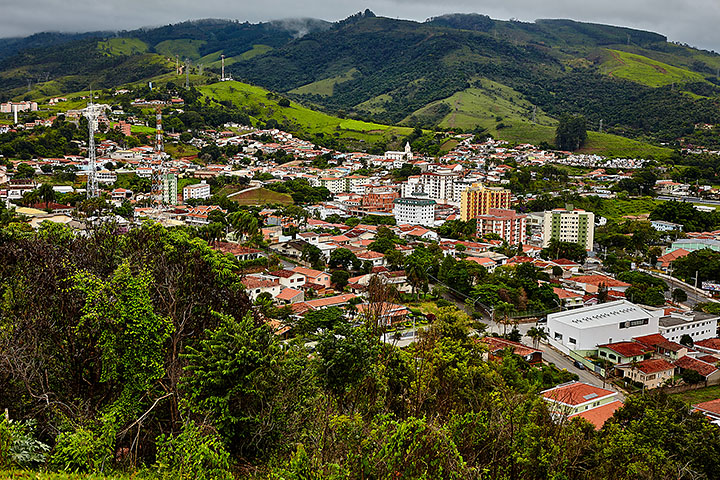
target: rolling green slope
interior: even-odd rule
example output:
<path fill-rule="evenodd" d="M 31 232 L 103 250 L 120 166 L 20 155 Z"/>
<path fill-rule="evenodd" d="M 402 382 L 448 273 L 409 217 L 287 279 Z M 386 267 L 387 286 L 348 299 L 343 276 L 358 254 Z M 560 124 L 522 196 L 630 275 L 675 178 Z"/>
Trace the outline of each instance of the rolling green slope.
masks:
<path fill-rule="evenodd" d="M 202 57 L 199 50 L 206 42 L 204 40 L 182 39 L 177 39 L 175 40 L 168 40 L 158 43 L 155 47 L 156 52 L 167 57 L 173 58 L 177 55 L 181 59 L 188 58 L 194 61 Z"/>
<path fill-rule="evenodd" d="M 125 38 L 111 38 L 105 41 L 98 42 L 98 49 L 108 55 L 130 55 L 146 53 L 148 50 L 148 45 L 140 39 L 123 37 Z"/>
<path fill-rule="evenodd" d="M 295 102 L 291 102 L 289 107 L 282 107 L 278 104 L 279 98 L 263 88 L 234 81 L 217 83 L 200 87 L 201 94 L 219 101 L 230 101 L 251 111 L 256 119 L 274 119 L 285 129 L 307 135 L 316 135 L 320 134 L 335 137 L 360 144 L 367 144 L 397 140 L 410 134 L 413 129 L 406 127 L 400 127 L 340 118 L 307 108 Z"/>
<path fill-rule="evenodd" d="M 337 76 L 317 81 L 294 89 L 288 92 L 291 93 L 301 95 L 316 95 L 328 97 L 333 95 L 335 87 L 339 84 L 350 81 L 356 78 L 361 73 L 355 68 L 351 68 L 346 72 Z"/>
<path fill-rule="evenodd" d="M 628 80 L 652 87 L 658 87 L 677 83 L 681 84 L 693 82 L 705 82 L 704 76 L 699 73 L 676 67 L 636 54 L 618 50 L 607 49 L 607 60 L 600 65 L 600 70 L 604 73 L 614 77 Z"/>

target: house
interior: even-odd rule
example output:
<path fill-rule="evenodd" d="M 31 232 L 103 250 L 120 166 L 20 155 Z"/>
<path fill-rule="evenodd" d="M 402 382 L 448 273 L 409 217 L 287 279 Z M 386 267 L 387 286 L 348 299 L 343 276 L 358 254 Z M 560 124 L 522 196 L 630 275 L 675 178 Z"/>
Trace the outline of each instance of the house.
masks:
<path fill-rule="evenodd" d="M 623 364 L 642 361 L 651 357 L 655 350 L 651 347 L 646 346 L 641 343 L 632 341 L 622 341 L 609 344 L 598 345 L 598 356 L 609 361 L 614 364 Z"/>
<path fill-rule="evenodd" d="M 304 275 L 306 278 L 307 283 L 313 284 L 321 286 L 328 288 L 331 286 L 330 283 L 331 275 L 325 272 L 313 269 L 297 266 L 291 271 Z"/>
<path fill-rule="evenodd" d="M 297 289 L 287 287 L 282 290 L 275 298 L 276 301 L 286 304 L 292 304 L 304 301 L 304 292 L 301 290 L 295 290 Z"/>
<path fill-rule="evenodd" d="M 675 369 L 674 365 L 663 359 L 649 359 L 634 363 L 624 363 L 615 367 L 623 373 L 623 377 L 637 383 L 641 383 L 645 388 L 650 389 L 656 388 L 661 386 L 669 379 L 673 378 Z"/>
<path fill-rule="evenodd" d="M 584 304 L 584 299 L 582 294 L 565 289 L 557 287 L 553 287 L 553 291 L 558 297 L 562 303 L 563 308 L 568 309 L 581 308 Z"/>
<path fill-rule="evenodd" d="M 353 294 L 342 294 L 335 296 L 322 298 L 300 302 L 292 304 L 292 308 L 295 313 L 301 315 L 312 310 L 319 310 L 332 307 L 338 307 L 349 304 L 347 303 L 357 296 Z"/>
<path fill-rule="evenodd" d="M 271 245 L 270 248 L 274 250 L 283 255 L 289 256 L 295 258 L 301 258 L 303 252 L 306 247 L 310 244 L 303 240 L 292 240 L 285 242 Z"/>
<path fill-rule="evenodd" d="M 702 340 L 694 343 L 694 348 L 707 353 L 715 355 L 716 354 L 720 354 L 720 338 L 712 338 L 710 339 Z"/>
<path fill-rule="evenodd" d="M 709 421 L 718 426 L 720 426 L 720 398 L 713 400 L 704 402 L 693 405 L 693 411 L 703 414 Z"/>
<path fill-rule="evenodd" d="M 572 350 L 576 351 L 595 352 L 598 344 L 602 345 L 622 341 L 629 341 L 634 337 L 658 333 L 658 323 L 661 313 L 646 310 L 626 300 L 617 300 L 609 302 L 566 311 L 547 314 L 547 325 L 550 344 L 566 353 Z"/>
<path fill-rule="evenodd" d="M 596 429 L 600 429 L 607 419 L 611 418 L 615 411 L 623 405 L 616 392 L 578 381 L 574 381 L 559 385 L 555 387 L 541 392 L 544 400 L 548 403 L 548 407 L 552 415 L 558 419 L 580 417 L 594 425 Z"/>
<path fill-rule="evenodd" d="M 252 248 L 229 242 L 217 242 L 212 245 L 212 248 L 226 254 L 230 254 L 236 257 L 240 261 L 254 260 L 264 256 L 262 250 Z"/>
<path fill-rule="evenodd" d="M 369 250 L 367 251 L 356 255 L 359 260 L 363 262 L 371 262 L 372 266 L 375 267 L 383 266 L 385 261 L 385 255 L 381 253 Z"/>
<path fill-rule="evenodd" d="M 245 288 L 248 295 L 252 301 L 256 300 L 258 296 L 264 293 L 269 293 L 274 300 L 281 292 L 281 286 L 277 280 L 269 280 L 254 276 L 247 276 L 241 280 L 241 283 Z"/>
<path fill-rule="evenodd" d="M 624 293 L 631 285 L 631 284 L 617 280 L 608 276 L 597 274 L 592 275 L 586 275 L 571 277 L 566 281 L 572 284 L 588 293 L 596 294 L 599 290 L 601 285 L 604 285 L 609 291 L 622 292 Z"/>
<path fill-rule="evenodd" d="M 652 334 L 633 338 L 633 340 L 643 344 L 654 349 L 657 355 L 669 358 L 671 360 L 676 360 L 688 354 L 688 348 L 678 343 L 670 341 L 660 334 Z"/>
<path fill-rule="evenodd" d="M 687 256 L 690 252 L 684 249 L 680 248 L 663 255 L 657 258 L 656 266 L 662 270 L 667 271 L 670 267 L 673 262 L 680 258 Z"/>
<path fill-rule="evenodd" d="M 713 364 L 700 359 L 691 357 L 686 355 L 674 362 L 676 368 L 678 368 L 681 373 L 687 370 L 694 370 L 702 376 L 707 386 L 708 385 L 715 385 L 720 384 L 720 370 Z"/>
<path fill-rule="evenodd" d="M 386 302 L 371 303 L 358 304 L 356 308 L 358 312 L 363 318 L 370 319 L 377 317 L 378 324 L 386 326 L 403 322 L 410 313 L 409 309 L 403 305 Z"/>
<path fill-rule="evenodd" d="M 281 285 L 285 286 L 283 287 L 296 288 L 305 285 L 306 281 L 306 277 L 301 273 L 291 270 L 283 269 L 270 272 L 266 275 L 277 278 Z"/>
<path fill-rule="evenodd" d="M 480 340 L 487 345 L 489 354 L 488 359 L 493 360 L 499 358 L 501 353 L 509 348 L 512 352 L 512 353 L 523 358 L 529 363 L 533 365 L 542 364 L 542 351 L 527 346 L 521 343 L 512 341 L 499 337 L 486 336 Z"/>

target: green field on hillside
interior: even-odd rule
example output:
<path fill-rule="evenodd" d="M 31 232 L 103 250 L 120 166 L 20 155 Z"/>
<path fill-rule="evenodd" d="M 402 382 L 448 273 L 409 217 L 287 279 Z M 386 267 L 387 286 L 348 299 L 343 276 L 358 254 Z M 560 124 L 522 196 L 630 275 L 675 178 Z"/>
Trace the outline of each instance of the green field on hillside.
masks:
<path fill-rule="evenodd" d="M 701 74 L 673 66 L 639 55 L 618 50 L 607 49 L 607 59 L 603 62 L 600 68 L 603 73 L 617 78 L 621 78 L 653 87 L 657 87 L 674 83 L 700 82 L 705 80 Z"/>
<path fill-rule="evenodd" d="M 268 204 L 278 204 L 287 205 L 295 203 L 290 195 L 277 192 L 263 188 L 259 188 L 245 193 L 228 197 L 233 201 L 245 206 L 260 206 Z"/>
<path fill-rule="evenodd" d="M 259 44 L 255 44 L 252 49 L 242 53 L 238 57 L 243 60 L 248 60 L 255 57 L 266 53 L 274 49 L 272 47 L 267 45 Z"/>
<path fill-rule="evenodd" d="M 695 404 L 713 400 L 720 398 L 720 386 L 713 386 L 695 390 L 691 390 L 683 393 L 672 394 L 670 395 L 689 404 Z"/>
<path fill-rule="evenodd" d="M 160 54 L 167 57 L 172 58 L 178 55 L 181 61 L 186 58 L 193 60 L 196 60 L 200 58 L 199 48 L 206 43 L 204 40 L 182 39 L 178 39 L 176 40 L 166 40 L 155 45 L 155 51 Z"/>
<path fill-rule="evenodd" d="M 289 93 L 304 95 L 307 94 L 311 94 L 323 96 L 333 96 L 335 85 L 352 80 L 360 73 L 357 69 L 353 68 L 342 74 L 334 77 L 321 80 L 290 90 Z"/>
<path fill-rule="evenodd" d="M 601 206 L 598 210 L 593 212 L 597 215 L 612 219 L 619 219 L 625 216 L 632 216 L 651 213 L 661 201 L 653 199 L 649 197 L 640 197 L 627 200 L 615 199 L 603 201 Z"/>
<path fill-rule="evenodd" d="M 295 102 L 291 102 L 290 107 L 282 107 L 277 104 L 279 98 L 268 98 L 268 90 L 238 82 L 232 81 L 202 86 L 198 89 L 205 95 L 218 100 L 229 100 L 239 106 L 250 107 L 260 112 L 259 118 L 267 119 L 272 118 L 276 120 L 285 128 L 291 131 L 307 134 L 322 134 L 350 140 L 371 143 L 383 140 L 390 141 L 409 135 L 413 129 L 406 127 L 399 127 L 339 118 L 307 108 Z"/>
<path fill-rule="evenodd" d="M 106 41 L 98 42 L 98 49 L 104 53 L 111 55 L 131 55 L 141 53 L 146 53 L 148 50 L 148 45 L 136 38 L 111 38 Z"/>
<path fill-rule="evenodd" d="M 406 121 L 413 117 L 422 120 L 427 117 L 430 121 L 441 104 L 446 106 L 442 110 L 450 110 L 439 122 L 439 126 L 446 128 L 457 128 L 470 129 L 480 126 L 490 130 L 494 129 L 498 124 L 522 120 L 532 120 L 533 105 L 523 98 L 521 94 L 510 87 L 485 79 L 477 78 L 474 82 L 474 87 L 459 92 L 446 99 L 435 102 L 413 113 Z M 557 121 L 546 115 L 541 109 L 536 110 L 536 122 L 542 125 L 554 125 Z"/>

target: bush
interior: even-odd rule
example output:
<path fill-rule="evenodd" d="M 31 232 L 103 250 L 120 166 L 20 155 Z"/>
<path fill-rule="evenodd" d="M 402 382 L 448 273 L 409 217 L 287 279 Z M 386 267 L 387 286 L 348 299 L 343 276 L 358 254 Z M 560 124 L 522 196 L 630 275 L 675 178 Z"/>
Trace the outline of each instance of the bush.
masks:
<path fill-rule="evenodd" d="M 35 466 L 45 462 L 46 454 L 50 449 L 49 446 L 33 438 L 34 422 L 29 421 L 25 422 L 12 422 L 3 417 L 0 420 L 0 470 L 15 467 L 25 468 Z"/>
<path fill-rule="evenodd" d="M 51 458 L 51 464 L 55 469 L 77 473 L 86 473 L 101 472 L 111 460 L 113 455 L 115 435 L 115 429 L 105 424 L 99 434 L 83 427 L 77 427 L 74 431 L 60 433 L 56 439 L 56 445 Z"/>
<path fill-rule="evenodd" d="M 157 460 L 158 472 L 161 478 L 204 480 L 226 479 L 231 480 L 229 454 L 225 449 L 219 437 L 214 434 L 205 434 L 191 421 L 184 425 L 182 431 L 176 435 L 160 435 L 157 440 Z"/>
<path fill-rule="evenodd" d="M 452 302 L 449 301 L 441 298 L 442 299 L 438 299 L 436 302 L 437 307 L 441 308 L 446 307 L 453 306 Z"/>

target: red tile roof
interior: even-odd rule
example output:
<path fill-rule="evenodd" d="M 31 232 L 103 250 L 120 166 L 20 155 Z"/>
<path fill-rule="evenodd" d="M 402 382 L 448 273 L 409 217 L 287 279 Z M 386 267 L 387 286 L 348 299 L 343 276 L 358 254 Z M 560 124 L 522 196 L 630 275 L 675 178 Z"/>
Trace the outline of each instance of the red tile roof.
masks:
<path fill-rule="evenodd" d="M 616 410 L 625 405 L 620 401 L 615 401 L 610 403 L 599 406 L 595 408 L 572 415 L 568 418 L 582 418 L 594 425 L 597 430 L 601 429 L 605 422 L 610 418 L 611 418 Z"/>
<path fill-rule="evenodd" d="M 301 273 L 285 269 L 281 269 L 283 270 L 278 270 L 270 272 L 268 274 L 276 277 L 289 278 L 293 276 L 294 275 L 302 275 Z"/>
<path fill-rule="evenodd" d="M 636 337 L 633 338 L 633 340 L 649 347 L 654 347 L 660 344 L 668 341 L 664 336 L 658 333 L 659 334 L 653 334 Z"/>
<path fill-rule="evenodd" d="M 706 377 L 712 374 L 718 370 L 716 367 L 708 363 L 688 356 L 685 356 L 675 361 L 675 366 L 683 369 L 694 370 L 698 372 L 702 376 Z"/>
<path fill-rule="evenodd" d="M 541 392 L 544 397 L 550 400 L 572 406 L 576 406 L 615 394 L 615 392 L 588 384 L 581 382 L 572 382 L 563 384 L 548 390 Z"/>
<path fill-rule="evenodd" d="M 665 360 L 661 359 L 650 359 L 639 362 L 635 366 L 636 369 L 646 374 L 649 374 L 661 372 L 669 370 L 674 370 L 674 366 L 670 363 Z"/>
<path fill-rule="evenodd" d="M 245 278 L 240 282 L 248 289 L 263 288 L 269 288 L 280 285 L 277 280 L 267 280 L 255 277 L 249 276 Z"/>
<path fill-rule="evenodd" d="M 617 280 L 613 278 L 603 275 L 599 275 L 590 275 L 576 276 L 569 279 L 578 283 L 589 284 L 593 285 L 598 286 L 603 283 L 608 287 L 630 287 L 631 284 Z"/>
<path fill-rule="evenodd" d="M 712 414 L 715 416 L 720 416 L 720 398 L 708 401 L 697 404 L 693 406 L 696 410 L 703 412 L 707 412 Z"/>
<path fill-rule="evenodd" d="M 651 353 L 655 350 L 638 342 L 624 341 L 626 342 L 617 342 L 609 344 L 598 345 L 598 348 L 607 348 L 624 357 L 631 357 L 643 355 Z"/>
<path fill-rule="evenodd" d="M 540 352 L 542 351 L 527 346 L 521 343 L 508 340 L 498 337 L 486 337 L 488 336 L 482 338 L 482 342 L 487 344 L 491 353 L 494 353 L 505 349 L 506 348 L 512 348 L 514 354 L 521 356 L 525 356 Z"/>
<path fill-rule="evenodd" d="M 710 339 L 700 340 L 694 343 L 695 346 L 704 347 L 709 349 L 714 350 L 720 351 L 720 338 L 712 338 Z"/>
<path fill-rule="evenodd" d="M 282 291 L 276 298 L 280 300 L 284 300 L 289 301 L 296 297 L 302 293 L 301 291 L 290 288 L 286 288 L 282 290 Z"/>

